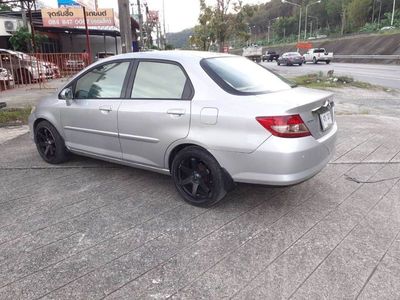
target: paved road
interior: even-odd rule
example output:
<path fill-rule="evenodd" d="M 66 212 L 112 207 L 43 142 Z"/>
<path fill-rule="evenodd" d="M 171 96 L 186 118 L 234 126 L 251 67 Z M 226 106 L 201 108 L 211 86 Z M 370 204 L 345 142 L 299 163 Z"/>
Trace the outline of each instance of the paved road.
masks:
<path fill-rule="evenodd" d="M 80 157 L 62 166 L 50 166 L 41 161 L 29 137 L 24 135 L 0 145 L 0 299 L 167 299 L 220 299 L 224 298 L 245 299 L 324 299 L 400 299 L 400 132 L 398 124 L 390 118 L 367 116 L 338 116 L 339 136 L 337 151 L 333 161 L 319 174 L 307 182 L 292 187 L 276 188 L 241 184 L 214 208 L 202 209 L 185 204 L 178 196 L 169 177 Z M 349 179 L 346 175 L 350 176 L 366 183 L 358 183 Z"/>
<path fill-rule="evenodd" d="M 387 65 L 365 64 L 339 63 L 332 62 L 329 66 L 324 63 L 320 63 L 316 65 L 312 64 L 307 64 L 300 67 L 296 66 L 291 67 L 283 66 L 277 66 L 275 62 L 264 63 L 264 64 L 281 74 L 289 77 L 293 77 L 310 73 L 315 73 L 321 71 L 326 74 L 329 70 L 334 70 L 337 75 L 351 75 L 354 79 L 391 88 L 400 89 L 400 65 Z"/>

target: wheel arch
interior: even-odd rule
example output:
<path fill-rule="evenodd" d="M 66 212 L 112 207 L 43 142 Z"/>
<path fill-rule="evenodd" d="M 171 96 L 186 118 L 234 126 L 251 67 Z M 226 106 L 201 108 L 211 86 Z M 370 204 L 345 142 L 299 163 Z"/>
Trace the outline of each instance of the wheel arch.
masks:
<path fill-rule="evenodd" d="M 50 123 L 57 131 L 64 140 L 65 140 L 64 132 L 63 131 L 61 126 L 60 128 L 59 122 L 57 122 L 56 117 L 51 114 L 49 115 L 38 115 L 35 119 L 32 124 L 32 128 L 33 132 L 34 133 L 38 124 L 43 121 L 46 121 Z"/>
<path fill-rule="evenodd" d="M 223 167 L 215 156 L 203 146 L 192 142 L 186 142 L 184 143 L 183 143 L 172 146 L 170 152 L 169 150 L 166 156 L 166 160 L 168 168 L 171 171 L 172 162 L 175 156 L 182 150 L 188 147 L 193 146 L 200 148 L 205 151 L 209 153 L 217 161 L 221 168 L 224 175 L 224 184 L 226 191 L 229 191 L 235 188 L 235 184 L 230 173 Z"/>

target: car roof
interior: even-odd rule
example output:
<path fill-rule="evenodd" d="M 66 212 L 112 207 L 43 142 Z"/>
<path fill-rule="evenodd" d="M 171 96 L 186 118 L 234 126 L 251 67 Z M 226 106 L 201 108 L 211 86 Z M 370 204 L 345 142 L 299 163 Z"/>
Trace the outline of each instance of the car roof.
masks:
<path fill-rule="evenodd" d="M 231 56 L 233 57 L 234 55 L 224 53 L 220 53 L 201 51 L 179 50 L 170 50 L 166 51 L 159 51 L 137 52 L 116 55 L 107 59 L 110 60 L 120 59 L 127 58 L 132 58 L 155 59 L 160 59 L 177 61 L 190 60 L 194 60 L 199 61 L 205 58 L 224 57 Z"/>
<path fill-rule="evenodd" d="M 17 52 L 7 49 L 0 48 L 0 51 L 9 52 L 7 53 L 13 54 L 17 54 Z"/>

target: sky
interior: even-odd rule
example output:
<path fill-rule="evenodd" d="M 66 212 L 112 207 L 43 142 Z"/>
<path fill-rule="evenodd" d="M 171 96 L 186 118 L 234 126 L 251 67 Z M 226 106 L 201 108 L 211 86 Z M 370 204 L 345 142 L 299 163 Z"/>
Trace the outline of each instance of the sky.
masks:
<path fill-rule="evenodd" d="M 199 0 L 165 0 L 166 30 L 168 32 L 177 32 L 190 27 L 196 26 L 200 10 L 199 5 Z M 163 0 L 141 0 L 142 3 L 147 2 L 148 6 L 150 10 L 159 10 L 161 21 L 162 19 L 162 4 Z M 118 9 L 118 4 L 117 0 L 98 0 L 99 8 L 111 8 Z M 45 5 L 51 7 L 57 7 L 57 0 L 40 0 Z M 267 2 L 267 0 L 262 1 L 260 0 L 243 0 L 243 4 L 254 4 Z M 210 0 L 206 0 L 210 4 L 217 1 Z M 137 3 L 137 0 L 130 0 L 131 3 Z M 134 10 L 136 10 L 138 6 L 134 5 Z"/>

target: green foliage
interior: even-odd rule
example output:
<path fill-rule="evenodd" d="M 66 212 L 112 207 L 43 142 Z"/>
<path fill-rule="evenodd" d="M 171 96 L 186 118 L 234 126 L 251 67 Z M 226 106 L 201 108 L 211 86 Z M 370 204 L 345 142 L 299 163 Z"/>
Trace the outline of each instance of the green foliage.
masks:
<path fill-rule="evenodd" d="M 210 49 L 223 43 L 239 48 L 249 43 L 257 43 L 261 45 L 268 45 L 268 27 L 270 26 L 270 44 L 292 43 L 297 41 L 300 8 L 284 3 L 280 0 L 272 0 L 263 4 L 251 5 L 242 5 L 241 1 L 236 0 L 226 1 L 219 0 L 207 1 L 201 0 L 201 14 L 199 18 L 199 24 L 191 34 L 193 39 L 188 43 L 188 35 L 185 42 L 198 49 Z M 380 2 L 372 0 L 321 0 L 321 3 L 308 6 L 307 37 L 321 35 L 326 35 L 330 37 L 335 37 L 356 32 L 381 32 L 380 28 L 390 25 L 393 0 L 384 0 Z M 317 2 L 315 0 L 290 0 L 294 3 L 302 3 L 302 11 L 301 38 L 304 38 L 305 5 Z M 224 22 L 220 22 L 222 17 L 218 6 L 220 2 L 229 3 L 230 8 L 223 17 Z M 394 26 L 400 28 L 400 9 L 396 9 Z M 378 17 L 380 8 L 381 8 L 379 24 Z M 375 9 L 371 8 L 375 2 Z"/>
<path fill-rule="evenodd" d="M 315 73 L 299 76 L 293 79 L 296 84 L 302 86 L 313 88 L 325 89 L 330 88 L 334 88 L 353 87 L 365 89 L 383 89 L 383 88 L 363 82 L 359 81 L 355 81 L 352 77 L 348 76 L 329 76 L 331 77 L 325 75 L 321 72 Z"/>
<path fill-rule="evenodd" d="M 11 11 L 12 9 L 13 8 L 9 5 L 4 3 L 0 3 L 0 12 L 7 11 Z"/>
<path fill-rule="evenodd" d="M 30 106 L 26 108 L 13 108 L 0 110 L 0 126 L 10 125 L 17 124 L 27 124 L 29 115 L 30 115 L 31 110 Z"/>
<path fill-rule="evenodd" d="M 370 12 L 372 8 L 372 0 L 353 0 L 349 3 L 348 8 L 348 17 L 350 21 L 350 24 L 355 28 L 359 28 L 363 26 L 367 21 L 370 14 Z"/>
<path fill-rule="evenodd" d="M 165 49 L 166 50 L 173 50 L 176 48 L 171 44 L 166 44 Z"/>
<path fill-rule="evenodd" d="M 31 49 L 33 49 L 32 40 L 32 35 L 29 31 L 27 27 L 21 27 L 11 36 L 9 40 L 14 50 L 18 51 L 27 52 Z M 46 36 L 40 34 L 36 34 L 35 37 L 35 41 L 36 45 L 38 45 L 48 39 L 47 38 Z"/>

